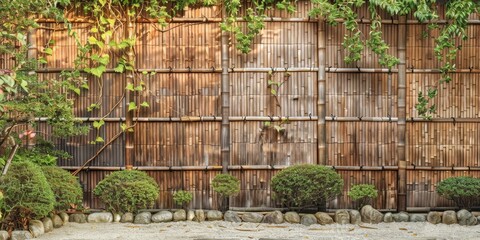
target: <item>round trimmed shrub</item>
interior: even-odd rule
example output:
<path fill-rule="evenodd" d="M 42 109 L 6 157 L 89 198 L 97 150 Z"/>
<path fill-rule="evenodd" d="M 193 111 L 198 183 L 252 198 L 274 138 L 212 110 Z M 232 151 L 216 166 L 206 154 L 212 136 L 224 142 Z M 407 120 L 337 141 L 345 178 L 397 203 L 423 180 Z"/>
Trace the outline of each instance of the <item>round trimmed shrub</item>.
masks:
<path fill-rule="evenodd" d="M 229 174 L 217 174 L 213 179 L 211 185 L 212 183 L 213 190 L 217 193 L 222 197 L 227 197 L 232 196 L 236 194 L 240 191 L 240 181 L 235 177 Z"/>
<path fill-rule="evenodd" d="M 80 184 L 77 177 L 71 175 L 70 172 L 55 166 L 43 166 L 42 170 L 55 196 L 56 201 L 53 208 L 57 211 L 63 211 L 69 209 L 73 203 L 73 205 L 81 205 L 83 197 L 83 192 Z"/>
<path fill-rule="evenodd" d="M 178 190 L 180 191 L 176 191 L 173 195 L 173 199 L 176 204 L 180 205 L 184 208 L 190 203 L 193 198 L 193 194 L 190 192 L 182 190 Z"/>
<path fill-rule="evenodd" d="M 340 194 L 343 188 L 343 181 L 340 175 L 336 173 L 333 169 L 319 165 L 306 164 L 302 165 L 294 165 L 282 170 L 272 178 L 271 185 L 275 198 L 279 200 L 283 205 L 289 208 L 298 207 L 310 207 L 314 206 L 323 208 L 327 201 L 335 197 Z"/>
<path fill-rule="evenodd" d="M 32 212 L 32 217 L 37 218 L 41 218 L 47 216 L 54 208 L 55 197 L 40 167 L 33 163 L 26 161 L 21 161 L 19 162 L 13 162 L 5 176 L 1 178 L 0 188 L 4 196 L 4 206 L 6 211 L 9 212 L 13 209 L 18 208 L 23 209 L 27 209 Z"/>
<path fill-rule="evenodd" d="M 461 176 L 459 177 L 452 177 L 445 179 L 438 183 L 436 190 L 439 195 L 448 199 L 453 200 L 458 207 L 470 210 L 474 204 L 478 203 L 480 198 L 480 179 L 466 176 Z"/>
<path fill-rule="evenodd" d="M 378 192 L 373 184 L 359 184 L 357 185 L 353 185 L 348 193 L 348 195 L 353 201 L 357 201 L 359 204 L 361 209 L 364 205 L 370 204 L 372 199 L 376 198 L 378 196 Z"/>
<path fill-rule="evenodd" d="M 94 194 L 99 197 L 104 204 L 105 204 L 106 210 L 116 213 L 125 212 L 136 212 L 140 209 L 153 207 L 154 204 L 159 195 L 159 188 L 154 179 L 149 176 L 144 172 L 135 170 L 125 170 L 114 172 L 98 183 L 94 190 Z"/>

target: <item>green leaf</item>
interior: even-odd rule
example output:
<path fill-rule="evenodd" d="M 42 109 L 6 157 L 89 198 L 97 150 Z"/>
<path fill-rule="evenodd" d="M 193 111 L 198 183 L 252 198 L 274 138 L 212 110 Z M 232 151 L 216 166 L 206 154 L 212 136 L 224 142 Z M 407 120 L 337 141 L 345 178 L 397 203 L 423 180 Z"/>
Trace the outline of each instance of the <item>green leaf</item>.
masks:
<path fill-rule="evenodd" d="M 97 66 L 99 67 L 93 68 L 91 70 L 91 74 L 92 74 L 98 77 L 102 77 L 101 76 L 106 70 L 106 66 L 102 65 Z"/>
<path fill-rule="evenodd" d="M 134 85 L 132 83 L 128 83 L 125 89 L 131 91 L 135 91 Z"/>
<path fill-rule="evenodd" d="M 139 91 L 140 92 L 144 90 L 142 85 L 138 85 L 140 86 L 135 87 L 135 91 Z"/>
<path fill-rule="evenodd" d="M 104 139 L 102 137 L 98 136 L 97 136 L 95 140 L 95 142 L 99 143 L 103 143 L 104 141 Z"/>
<path fill-rule="evenodd" d="M 83 83 L 80 87 L 84 89 L 89 90 L 89 85 L 87 83 Z"/>
<path fill-rule="evenodd" d="M 144 101 L 145 102 L 142 102 L 140 106 L 143 107 L 147 107 L 148 109 L 149 105 L 148 103 Z"/>
<path fill-rule="evenodd" d="M 123 73 L 125 69 L 125 66 L 123 64 L 119 64 L 118 66 L 114 68 L 114 71 L 118 73 Z"/>
<path fill-rule="evenodd" d="M 105 124 L 104 120 L 98 120 L 100 121 L 95 121 L 93 122 L 93 126 L 94 128 L 99 129 Z"/>
<path fill-rule="evenodd" d="M 95 37 L 91 36 L 88 38 L 88 43 L 92 45 L 96 45 L 98 41 Z"/>
<path fill-rule="evenodd" d="M 271 93 L 272 95 L 276 95 L 277 93 L 278 92 L 274 89 L 271 89 Z"/>
<path fill-rule="evenodd" d="M 136 110 L 137 108 L 136 103 L 134 102 L 130 102 L 128 106 L 128 111 Z"/>
<path fill-rule="evenodd" d="M 51 48 L 45 48 L 44 51 L 44 53 L 48 55 L 52 55 L 53 53 L 53 49 Z"/>
<path fill-rule="evenodd" d="M 122 131 L 125 131 L 127 127 L 128 126 L 124 123 L 122 123 L 120 127 L 121 127 Z"/>

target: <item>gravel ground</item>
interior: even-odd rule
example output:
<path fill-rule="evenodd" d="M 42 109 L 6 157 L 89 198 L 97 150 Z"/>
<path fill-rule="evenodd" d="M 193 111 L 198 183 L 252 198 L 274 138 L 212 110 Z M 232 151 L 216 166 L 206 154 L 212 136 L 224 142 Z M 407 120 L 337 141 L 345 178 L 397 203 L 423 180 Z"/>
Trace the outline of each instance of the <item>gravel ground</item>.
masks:
<path fill-rule="evenodd" d="M 115 223 L 87 223 L 83 224 L 69 223 L 62 227 L 39 237 L 38 239 L 49 240 L 80 240 L 93 239 L 98 240 L 123 239 L 128 240 L 165 239 L 196 239 L 200 240 L 215 239 L 227 239 L 231 240 L 248 239 L 260 239 L 264 240 L 271 239 L 323 239 L 386 239 L 390 240 L 405 239 L 443 239 L 480 240 L 480 225 L 467 227 L 458 225 L 447 225 L 441 224 L 435 225 L 428 223 L 389 223 L 353 225 L 318 225 L 304 226 L 300 224 L 281 224 L 277 225 L 244 223 L 232 223 L 220 221 L 214 222 L 183 222 L 155 223 L 146 225 Z"/>

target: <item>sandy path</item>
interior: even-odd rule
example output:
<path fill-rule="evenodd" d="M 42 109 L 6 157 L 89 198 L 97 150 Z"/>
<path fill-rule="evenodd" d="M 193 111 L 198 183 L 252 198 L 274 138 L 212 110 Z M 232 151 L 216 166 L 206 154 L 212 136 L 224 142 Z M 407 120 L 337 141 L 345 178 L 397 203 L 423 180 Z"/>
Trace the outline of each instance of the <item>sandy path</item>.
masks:
<path fill-rule="evenodd" d="M 114 223 L 105 223 L 87 224 L 69 223 L 61 228 L 45 234 L 38 238 L 46 240 L 77 240 L 96 239 L 100 240 L 121 239 L 141 240 L 148 239 L 253 239 L 358 239 L 465 239 L 475 240 L 480 239 L 480 225 L 469 227 L 439 224 L 435 225 L 427 223 L 383 223 L 374 225 L 362 224 L 376 229 L 363 228 L 356 225 L 313 225 L 308 227 L 298 224 L 282 224 L 278 225 L 243 223 L 233 223 L 218 221 L 216 222 L 182 222 L 160 223 L 145 225 Z"/>

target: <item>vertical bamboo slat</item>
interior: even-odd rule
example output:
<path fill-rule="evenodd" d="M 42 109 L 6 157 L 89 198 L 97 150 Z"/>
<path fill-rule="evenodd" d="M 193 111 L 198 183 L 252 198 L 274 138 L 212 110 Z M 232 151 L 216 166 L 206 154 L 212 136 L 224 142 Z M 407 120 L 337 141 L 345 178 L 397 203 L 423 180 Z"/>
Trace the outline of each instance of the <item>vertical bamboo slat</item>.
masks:
<path fill-rule="evenodd" d="M 397 111 L 398 116 L 397 129 L 397 158 L 399 170 L 398 171 L 398 191 L 397 195 L 398 211 L 406 211 L 406 198 L 407 200 L 406 191 L 406 162 L 405 155 L 406 121 L 405 122 L 406 114 L 406 102 L 405 98 L 406 94 L 405 90 L 406 88 L 406 68 L 405 63 L 406 41 L 407 30 L 406 25 L 406 17 L 402 15 L 399 19 L 399 23 L 397 35 L 398 35 L 398 44 L 397 53 L 400 61 L 398 65 L 398 85 L 397 90 L 398 94 Z"/>
<path fill-rule="evenodd" d="M 318 83 L 317 110 L 318 119 L 317 124 L 317 132 L 318 141 L 317 145 L 318 149 L 317 154 L 317 164 L 326 165 L 328 153 L 327 154 L 326 133 L 326 124 L 325 120 L 326 112 L 325 106 L 326 108 L 326 78 L 325 67 L 326 43 L 325 26 L 326 22 L 322 19 L 317 22 L 318 32 L 318 65 L 319 67 L 317 79 Z"/>
<path fill-rule="evenodd" d="M 229 66 L 229 35 L 227 31 L 222 31 L 221 40 L 221 62 L 222 66 L 221 89 L 222 115 L 221 132 L 221 148 L 222 170 L 223 174 L 228 172 L 228 166 L 230 162 L 230 125 L 228 117 L 230 114 L 230 88 L 228 68 Z M 223 8 L 224 16 L 226 10 Z"/>
<path fill-rule="evenodd" d="M 125 168 L 128 170 L 132 169 L 134 161 L 135 156 L 134 145 L 134 132 L 127 130 L 125 132 Z M 126 122 L 127 127 L 133 126 L 134 111 L 129 111 L 129 104 L 134 101 L 134 92 L 127 89 L 125 89 L 125 94 L 126 98 L 125 105 L 124 109 L 126 118 Z M 127 15 L 126 26 L 126 39 L 134 39 L 135 30 L 134 29 L 134 25 L 132 20 L 129 14 L 125 14 Z M 134 63 L 135 59 L 134 49 L 131 45 L 127 50 L 127 63 L 129 64 Z M 126 70 L 126 85 L 130 84 L 134 85 L 134 72 L 131 70 Z M 130 9 L 126 9 L 126 13 L 130 12 Z"/>

